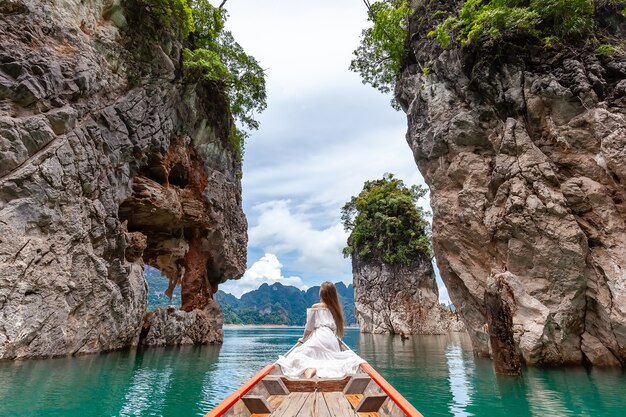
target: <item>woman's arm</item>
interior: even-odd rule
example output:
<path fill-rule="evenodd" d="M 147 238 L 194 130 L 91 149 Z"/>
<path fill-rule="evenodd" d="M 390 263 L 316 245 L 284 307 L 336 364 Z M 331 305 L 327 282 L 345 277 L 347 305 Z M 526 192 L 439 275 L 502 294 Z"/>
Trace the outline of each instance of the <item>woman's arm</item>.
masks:
<path fill-rule="evenodd" d="M 310 309 L 307 309 L 307 320 L 303 336 L 301 339 L 302 342 L 306 341 L 308 338 L 312 333 L 314 329 L 315 320 L 314 319 L 314 310 Z"/>

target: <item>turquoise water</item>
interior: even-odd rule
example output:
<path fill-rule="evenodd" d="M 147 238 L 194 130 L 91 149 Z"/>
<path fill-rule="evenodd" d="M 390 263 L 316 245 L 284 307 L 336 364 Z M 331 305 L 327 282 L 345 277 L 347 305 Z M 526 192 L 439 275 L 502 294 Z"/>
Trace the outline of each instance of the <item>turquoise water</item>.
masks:
<path fill-rule="evenodd" d="M 123 351 L 75 358 L 16 362 L 0 362 L 0 416 L 88 417 L 93 416 L 202 416 L 259 370 L 293 345 L 302 332 L 299 328 L 226 327 L 224 345 Z M 552 369 L 526 369 L 522 378 L 495 376 L 490 361 L 473 357 L 467 336 L 460 334 L 445 336 L 418 336 L 406 341 L 386 336 L 360 335 L 356 329 L 348 329 L 345 341 L 371 364 L 426 416 L 626 416 L 626 375 L 620 371 L 587 370 L 580 368 Z"/>

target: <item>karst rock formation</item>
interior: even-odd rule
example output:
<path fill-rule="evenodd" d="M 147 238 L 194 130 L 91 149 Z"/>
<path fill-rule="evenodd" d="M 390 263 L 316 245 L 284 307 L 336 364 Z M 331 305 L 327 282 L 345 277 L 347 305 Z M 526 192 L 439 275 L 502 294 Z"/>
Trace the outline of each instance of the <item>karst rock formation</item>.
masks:
<path fill-rule="evenodd" d="M 461 2 L 418 2 L 410 27 L 410 63 L 401 78 L 395 95 L 408 115 L 407 139 L 419 168 L 429 185 L 433 215 L 433 244 L 437 263 L 450 295 L 466 325 L 477 353 L 505 361 L 520 360 L 528 364 L 591 364 L 601 366 L 626 365 L 626 62 L 623 56 L 600 56 L 584 43 L 553 49 L 512 44 L 495 59 L 458 48 L 444 50 L 428 32 L 434 28 L 430 17 L 438 10 L 457 11 Z M 598 24 L 623 39 L 626 34 L 626 18 L 618 13 L 601 14 Z"/>
<path fill-rule="evenodd" d="M 229 137 L 233 124 L 224 92 L 216 85 L 186 78 L 181 63 L 182 45 L 174 30 L 164 25 L 138 0 L 45 1 L 33 0 L 4 0 L 0 2 L 0 358 L 44 357 L 98 352 L 143 343 L 156 345 L 221 341 L 221 313 L 212 296 L 220 281 L 239 276 L 245 271 L 247 227 L 241 204 L 240 163 Z M 181 283 L 182 309 L 162 309 L 146 314 L 147 288 L 143 273 L 143 263 L 154 266 L 174 282 Z"/>
<path fill-rule="evenodd" d="M 438 289 L 431 260 L 426 254 L 418 264 L 410 266 L 392 265 L 377 261 L 365 260 L 357 253 L 352 253 L 353 282 L 355 294 L 355 315 L 361 331 L 365 333 L 406 335 L 417 334 L 442 334 L 452 331 L 462 330 L 462 325 L 447 308 L 440 306 Z"/>

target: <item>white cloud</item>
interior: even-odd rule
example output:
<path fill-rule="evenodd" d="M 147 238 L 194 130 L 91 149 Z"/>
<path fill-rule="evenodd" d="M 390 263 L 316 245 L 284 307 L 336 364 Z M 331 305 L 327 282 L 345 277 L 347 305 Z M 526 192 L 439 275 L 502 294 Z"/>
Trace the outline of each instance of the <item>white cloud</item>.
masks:
<path fill-rule="evenodd" d="M 306 199 L 306 203 L 319 210 L 320 206 L 332 210 L 331 216 L 338 218 L 340 208 L 352 195 L 356 195 L 360 192 L 365 181 L 380 178 L 386 172 L 394 173 L 408 184 L 425 184 L 412 158 L 411 151 L 404 139 L 404 126 L 385 126 L 377 130 L 366 132 L 357 131 L 350 137 L 344 137 L 337 143 L 327 145 L 303 154 L 296 158 L 268 161 L 246 170 L 244 176 L 244 189 L 253 201 L 301 198 Z"/>
<path fill-rule="evenodd" d="M 254 55 L 266 70 L 269 101 L 300 96 L 304 93 L 337 86 L 348 81 L 360 83 L 359 77 L 347 70 L 354 50 L 358 46 L 360 33 L 366 23 L 366 9 L 363 4 L 336 0 L 258 0 L 250 1 L 230 0 L 226 5 L 230 15 L 226 26 L 248 53 Z"/>
<path fill-rule="evenodd" d="M 288 285 L 296 287 L 305 291 L 308 287 L 303 283 L 301 278 L 297 276 L 284 277 L 282 274 L 282 265 L 275 254 L 267 253 L 253 264 L 244 274 L 239 280 L 230 280 L 225 283 L 220 285 L 219 289 L 239 297 L 245 293 L 256 289 L 265 282 L 270 285 L 278 282 L 284 285 Z"/>
<path fill-rule="evenodd" d="M 266 251 L 282 254 L 296 254 L 295 263 L 298 269 L 312 271 L 321 274 L 335 274 L 346 267 L 346 261 L 341 253 L 348 236 L 341 224 L 337 223 L 325 228 L 317 228 L 309 221 L 304 213 L 293 212 L 290 206 L 290 201 L 284 200 L 278 200 L 257 205 L 253 209 L 259 213 L 255 224 L 249 231 L 250 245 L 262 248 Z"/>
<path fill-rule="evenodd" d="M 368 26 L 366 8 L 360 1 L 311 0 L 229 0 L 226 4 L 230 17 L 226 26 L 245 50 L 259 60 L 267 75 L 268 109 L 259 116 L 261 127 L 246 144 L 243 181 L 243 202 L 250 226 L 249 253 L 272 253 L 278 255 L 290 275 L 297 275 L 308 285 L 317 285 L 325 279 L 351 281 L 351 263 L 340 254 L 347 237 L 339 221 L 341 206 L 352 196 L 360 193 L 364 181 L 379 178 L 386 172 L 392 172 L 409 184 L 424 184 L 405 139 L 406 120 L 404 115 L 391 109 L 389 105 L 390 98 L 361 83 L 359 75 L 348 70 L 353 51 L 358 46 L 361 30 Z M 239 288 L 244 279 L 227 284 Z"/>

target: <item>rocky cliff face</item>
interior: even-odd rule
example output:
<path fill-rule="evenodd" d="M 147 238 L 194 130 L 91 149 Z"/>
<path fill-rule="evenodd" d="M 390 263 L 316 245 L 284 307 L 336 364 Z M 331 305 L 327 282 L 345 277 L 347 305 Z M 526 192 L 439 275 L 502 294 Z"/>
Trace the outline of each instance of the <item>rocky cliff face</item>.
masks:
<path fill-rule="evenodd" d="M 427 257 L 418 265 L 414 267 L 395 266 L 382 263 L 364 262 L 357 253 L 353 253 L 352 258 L 355 307 L 355 315 L 361 331 L 365 333 L 390 334 L 442 334 L 452 330 L 458 330 L 458 326 L 453 326 L 454 320 L 446 315 L 439 305 L 438 296 L 438 290 L 432 265 Z"/>
<path fill-rule="evenodd" d="M 595 365 L 625 365 L 626 361 L 626 62 L 623 57 L 599 57 L 585 47 L 554 50 L 511 45 L 497 59 L 460 49 L 442 50 L 433 38 L 426 36 L 434 24 L 419 16 L 432 16 L 436 9 L 451 10 L 461 2 L 420 2 L 410 27 L 412 65 L 404 72 L 396 94 L 406 111 L 409 125 L 407 139 L 419 168 L 430 187 L 433 212 L 433 243 L 437 262 L 451 298 L 466 323 L 476 352 L 489 356 L 491 347 L 513 345 L 513 352 L 528 364 L 578 364 L 586 360 Z M 610 21 L 598 22 L 622 36 L 626 31 L 625 18 L 613 15 Z M 488 329 L 500 329 L 500 334 L 488 333 Z"/>
<path fill-rule="evenodd" d="M 87 353 L 119 348 L 136 343 L 140 327 L 145 326 L 142 335 L 147 344 L 162 344 L 164 339 L 176 343 L 221 341 L 221 324 L 211 297 L 219 282 L 245 271 L 246 223 L 241 207 L 240 164 L 228 139 L 233 124 L 225 97 L 218 87 L 185 78 L 181 63 L 182 45 L 171 29 L 153 17 L 140 0 L 108 0 L 49 2 L 30 0 L 8 0 L 0 3 L 0 358 L 22 358 Z M 182 310 L 173 315 L 157 313 L 144 322 L 147 289 L 143 275 L 143 262 L 159 268 L 173 282 L 182 282 Z M 150 335 L 153 316 L 158 323 L 175 322 L 181 336 Z M 193 337 L 201 329 L 212 337 Z"/>

